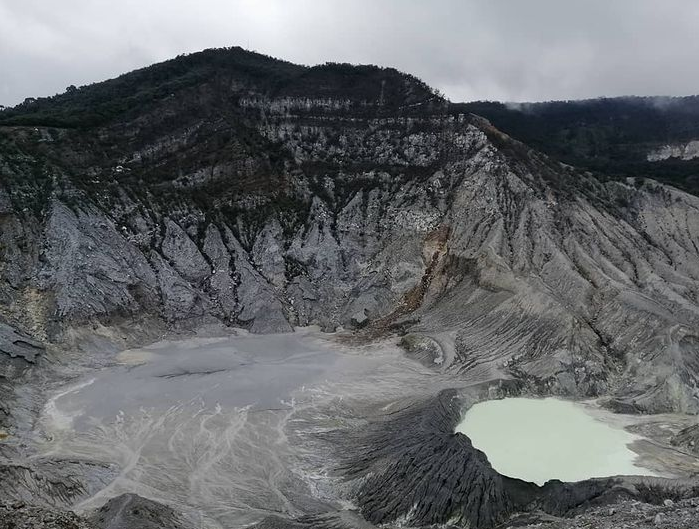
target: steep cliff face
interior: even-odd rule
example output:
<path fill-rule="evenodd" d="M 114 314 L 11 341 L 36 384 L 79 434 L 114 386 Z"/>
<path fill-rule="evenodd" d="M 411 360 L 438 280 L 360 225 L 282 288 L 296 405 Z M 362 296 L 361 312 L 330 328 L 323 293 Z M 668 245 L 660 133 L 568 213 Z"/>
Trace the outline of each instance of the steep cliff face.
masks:
<path fill-rule="evenodd" d="M 699 198 L 646 179 L 605 182 L 540 155 L 493 128 L 486 120 L 458 112 L 417 80 L 390 70 L 332 65 L 308 68 L 274 62 L 235 50 L 221 50 L 211 66 L 207 55 L 185 57 L 189 70 L 175 60 L 123 78 L 0 115 L 0 291 L 2 318 L 43 342 L 67 343 L 76 329 L 96 324 L 127 326 L 143 317 L 185 329 L 214 319 L 262 333 L 285 331 L 296 325 L 361 328 L 367 336 L 396 330 L 431 340 L 442 349 L 443 367 L 477 379 L 514 377 L 534 392 L 573 395 L 610 395 L 609 404 L 624 410 L 697 412 L 699 289 Z M 146 99 L 117 99 L 134 83 L 159 83 Z M 99 97 L 116 93 L 110 104 L 128 106 L 112 114 Z M 80 113 L 83 106 L 104 110 L 98 117 Z M 204 72 L 191 83 L 183 71 Z"/>

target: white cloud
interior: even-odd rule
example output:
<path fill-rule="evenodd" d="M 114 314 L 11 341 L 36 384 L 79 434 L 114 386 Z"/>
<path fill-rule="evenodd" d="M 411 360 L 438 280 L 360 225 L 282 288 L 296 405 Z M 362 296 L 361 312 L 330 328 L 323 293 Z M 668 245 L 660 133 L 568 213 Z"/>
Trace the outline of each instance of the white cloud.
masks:
<path fill-rule="evenodd" d="M 0 0 L 0 104 L 14 104 L 29 96 L 52 95 L 70 85 L 97 81 L 183 53 L 210 47 L 238 45 L 307 65 L 331 60 L 389 65 L 413 73 L 446 93 L 453 100 L 488 99 L 521 100 L 569 99 L 602 95 L 649 94 L 681 95 L 699 92 L 699 70 L 693 67 L 699 48 L 696 30 L 699 25 L 699 4 L 690 0 L 456 0 L 236 0 L 63 0 L 51 3 L 39 0 Z"/>

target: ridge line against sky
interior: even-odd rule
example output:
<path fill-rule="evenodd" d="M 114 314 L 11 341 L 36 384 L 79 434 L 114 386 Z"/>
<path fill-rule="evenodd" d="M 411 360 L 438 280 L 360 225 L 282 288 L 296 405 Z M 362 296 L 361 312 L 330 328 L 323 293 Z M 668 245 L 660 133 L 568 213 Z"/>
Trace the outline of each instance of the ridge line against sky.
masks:
<path fill-rule="evenodd" d="M 30 97 L 40 97 L 62 92 L 66 86 L 89 84 L 186 53 L 214 47 L 240 46 L 296 63 L 313 65 L 328 61 L 373 64 L 393 67 L 416 75 L 454 101 L 476 100 L 535 101 L 627 95 L 691 95 L 699 92 L 699 69 L 692 67 L 699 53 L 699 3 L 689 0 L 437 0 L 430 1 L 406 0 L 149 0 L 64 0 L 50 3 L 40 0 L 0 0 L 0 104 L 10 106 Z"/>

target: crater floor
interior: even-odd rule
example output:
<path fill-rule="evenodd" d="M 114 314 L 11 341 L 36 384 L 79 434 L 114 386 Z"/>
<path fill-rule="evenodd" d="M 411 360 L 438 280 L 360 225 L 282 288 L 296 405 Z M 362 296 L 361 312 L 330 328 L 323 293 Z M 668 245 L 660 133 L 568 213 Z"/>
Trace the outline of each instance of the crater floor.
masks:
<path fill-rule="evenodd" d="M 272 335 L 252 335 L 243 331 L 220 337 L 200 336 L 179 341 L 163 341 L 144 348 L 122 351 L 94 368 L 87 368 L 51 388 L 38 423 L 34 460 L 64 460 L 89 462 L 84 480 L 93 486 L 71 509 L 87 514 L 120 494 L 133 493 L 161 502 L 182 513 L 198 528 L 238 527 L 267 519 L 271 514 L 289 519 L 357 508 L 347 499 L 353 497 L 337 471 L 344 441 L 338 437 L 383 415 L 388 420 L 398 411 L 451 387 L 469 394 L 469 404 L 487 397 L 495 382 L 468 383 L 445 371 L 409 358 L 391 339 L 363 345 L 347 342 L 311 327 L 291 333 Z M 650 469 L 638 473 L 683 476 L 690 474 L 691 460 L 682 456 L 672 468 L 663 466 L 664 441 L 653 442 L 654 432 L 665 432 L 665 427 L 650 427 L 640 419 L 613 416 L 617 429 L 610 428 L 581 411 L 589 425 L 610 429 L 624 442 L 641 438 L 623 430 L 624 426 L 644 432 L 648 439 L 634 448 Z M 579 451 L 584 459 L 587 439 L 581 429 Z M 664 416 L 665 425 L 682 422 L 682 417 Z M 520 435 L 502 441 L 517 446 L 522 440 Z M 334 448 L 328 448 L 328 435 L 333 435 Z M 484 404 L 495 407 L 508 400 Z M 349 435 L 345 444 L 356 443 Z M 495 421 L 513 420 L 504 416 Z"/>
<path fill-rule="evenodd" d="M 399 348 L 391 343 L 348 347 L 315 329 L 303 329 L 291 334 L 251 335 L 242 331 L 236 336 L 168 341 L 118 354 L 110 366 L 86 372 L 54 390 L 39 421 L 44 434 L 39 447 L 40 457 L 85 459 L 105 463 L 116 472 L 107 479 L 110 483 L 74 506 L 81 513 L 100 506 L 111 497 L 130 492 L 163 501 L 187 513 L 195 522 L 214 527 L 252 523 L 272 513 L 294 516 L 339 507 L 338 497 L 329 492 L 324 466 L 330 462 L 311 461 L 313 435 L 321 426 L 311 418 L 322 410 L 357 398 L 380 400 L 429 392 L 445 385 L 445 379 L 433 385 L 434 373 L 404 356 Z"/>

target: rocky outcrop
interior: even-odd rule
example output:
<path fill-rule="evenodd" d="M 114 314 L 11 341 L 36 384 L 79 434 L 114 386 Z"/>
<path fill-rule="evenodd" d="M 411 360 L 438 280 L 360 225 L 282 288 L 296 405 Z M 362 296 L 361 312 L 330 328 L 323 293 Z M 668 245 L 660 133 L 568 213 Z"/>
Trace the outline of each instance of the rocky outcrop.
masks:
<path fill-rule="evenodd" d="M 19 454 L 13 454 L 5 450 L 0 450 L 0 496 L 5 500 L 11 500 L 59 508 L 67 508 L 105 486 L 113 478 L 114 469 L 89 461 L 39 458 L 41 459 L 24 458 Z"/>
<path fill-rule="evenodd" d="M 408 356 L 417 360 L 427 367 L 436 368 L 444 367 L 445 361 L 445 354 L 441 346 L 432 338 L 415 334 L 408 334 L 403 336 L 399 344 L 406 352 Z"/>
<path fill-rule="evenodd" d="M 82 518 L 71 512 L 61 511 L 28 505 L 22 502 L 16 502 L 12 503 L 0 503 L 0 529 L 95 529 L 97 528 Z"/>
<path fill-rule="evenodd" d="M 72 512 L 46 508 L 20 501 L 9 503 L 0 503 L 0 529 L 189 529 L 195 527 L 185 520 L 183 516 L 167 506 L 134 494 L 125 494 L 110 500 L 98 510 L 86 517 L 79 516 Z"/>
<path fill-rule="evenodd" d="M 640 502 L 635 500 L 626 500 L 610 505 L 600 506 L 591 508 L 570 518 L 560 518 L 551 516 L 544 513 L 529 513 L 517 515 L 509 521 L 510 527 L 516 527 L 524 529 L 617 529 L 623 527 L 638 529 L 693 529 L 699 523 L 698 500 L 693 499 L 657 504 Z"/>
<path fill-rule="evenodd" d="M 699 157 L 699 140 L 693 140 L 683 144 L 666 145 L 652 151 L 647 154 L 647 160 L 650 162 L 655 162 L 674 158 L 686 161 L 694 159 Z"/>
<path fill-rule="evenodd" d="M 92 525 L 97 529 L 189 529 L 195 527 L 185 520 L 182 515 L 165 505 L 142 497 L 135 494 L 124 494 L 110 500 L 88 518 Z"/>
<path fill-rule="evenodd" d="M 377 526 L 367 522 L 358 512 L 351 510 L 339 511 L 301 517 L 297 519 L 287 519 L 276 516 L 270 516 L 253 526 L 257 529 L 372 529 Z"/>
<path fill-rule="evenodd" d="M 10 326 L 0 322 L 0 352 L 5 354 L 12 358 L 21 358 L 30 363 L 34 363 L 38 355 L 44 351 L 44 347 L 41 343 L 18 331 Z"/>
<path fill-rule="evenodd" d="M 341 445 L 341 468 L 345 478 L 356 482 L 356 502 L 363 517 L 373 524 L 401 524 L 409 526 L 428 526 L 450 524 L 466 527 L 491 527 L 504 520 L 513 507 L 501 476 L 493 470 L 484 454 L 473 446 L 466 436 L 454 433 L 454 425 L 459 421 L 461 406 L 455 392 L 444 392 L 434 399 L 409 405 L 404 409 L 392 413 L 387 420 L 379 420 L 353 435 L 344 431 L 335 441 Z"/>
<path fill-rule="evenodd" d="M 676 433 L 670 440 L 671 444 L 694 454 L 699 454 L 699 423 L 685 428 Z"/>

